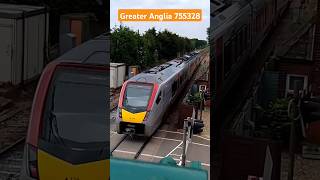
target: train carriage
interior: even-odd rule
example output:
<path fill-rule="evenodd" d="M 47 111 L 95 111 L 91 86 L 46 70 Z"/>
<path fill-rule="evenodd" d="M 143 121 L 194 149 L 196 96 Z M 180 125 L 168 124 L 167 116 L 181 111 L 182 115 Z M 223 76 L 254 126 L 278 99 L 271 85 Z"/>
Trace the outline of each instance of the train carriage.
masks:
<path fill-rule="evenodd" d="M 187 81 L 191 78 L 193 73 L 199 64 L 199 60 L 198 53 L 191 53 L 190 56 L 186 56 L 179 58 L 173 60 L 148 70 L 131 78 L 123 84 L 120 95 L 117 113 L 117 132 L 120 134 L 131 134 L 147 136 L 151 136 L 160 125 L 164 114 L 172 104 L 183 89 Z"/>
<path fill-rule="evenodd" d="M 39 81 L 33 104 L 24 153 L 23 164 L 20 179 L 23 180 L 74 179 L 108 179 L 109 175 L 109 144 L 106 121 L 107 117 L 105 113 L 108 107 L 106 99 L 100 97 L 105 97 L 107 93 L 108 84 L 108 67 L 109 53 L 106 48 L 109 43 L 108 35 L 102 35 L 73 49 L 56 60 L 47 65 Z"/>
<path fill-rule="evenodd" d="M 211 28 L 210 43 L 214 61 L 215 73 L 215 84 L 217 93 L 221 93 L 218 98 L 222 99 L 233 85 L 235 82 L 236 78 L 243 69 L 247 61 L 251 59 L 267 36 L 278 19 L 283 13 L 290 1 L 286 0 L 240 0 L 234 2 L 234 3 L 219 13 L 214 15 L 211 20 Z"/>

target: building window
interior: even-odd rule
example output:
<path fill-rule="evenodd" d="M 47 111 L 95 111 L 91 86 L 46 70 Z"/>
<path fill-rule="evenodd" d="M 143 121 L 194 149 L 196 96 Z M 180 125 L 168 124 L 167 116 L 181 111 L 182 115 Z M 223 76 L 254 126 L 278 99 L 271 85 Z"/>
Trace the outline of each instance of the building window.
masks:
<path fill-rule="evenodd" d="M 301 94 L 304 90 L 307 90 L 307 86 L 308 80 L 307 76 L 301 75 L 289 74 L 287 75 L 286 90 L 286 98 L 288 95 L 292 95 L 294 94 L 295 82 L 297 83 L 297 88 Z"/>
<path fill-rule="evenodd" d="M 200 85 L 199 87 L 199 91 L 206 91 L 207 87 L 206 89 L 206 85 Z"/>

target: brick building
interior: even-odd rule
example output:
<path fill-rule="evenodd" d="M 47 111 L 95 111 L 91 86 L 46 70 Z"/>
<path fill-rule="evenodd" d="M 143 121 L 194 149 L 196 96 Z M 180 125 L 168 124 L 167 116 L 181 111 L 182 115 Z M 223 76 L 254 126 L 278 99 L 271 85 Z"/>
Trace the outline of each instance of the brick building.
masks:
<path fill-rule="evenodd" d="M 288 41 L 278 50 L 266 66 L 263 79 L 264 88 L 263 92 L 266 96 L 264 102 L 266 103 L 273 99 L 278 98 L 288 97 L 292 95 L 294 90 L 294 83 L 297 82 L 297 88 L 302 92 L 310 94 L 312 96 L 320 96 L 320 24 L 316 22 L 310 22 L 310 24 L 297 32 L 296 38 Z"/>

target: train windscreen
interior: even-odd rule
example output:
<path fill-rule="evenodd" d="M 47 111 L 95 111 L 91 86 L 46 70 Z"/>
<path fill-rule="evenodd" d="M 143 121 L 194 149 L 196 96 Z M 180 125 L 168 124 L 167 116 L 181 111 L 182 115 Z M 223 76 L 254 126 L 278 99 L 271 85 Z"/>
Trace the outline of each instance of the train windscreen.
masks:
<path fill-rule="evenodd" d="M 107 78 L 106 73 L 100 72 L 96 72 L 85 70 L 63 69 L 56 70 L 56 72 L 47 97 L 46 109 L 44 115 L 44 119 L 43 138 L 48 142 L 61 145 L 72 148 L 86 149 L 90 148 L 91 149 L 102 148 L 107 145 L 106 113 L 106 99 L 101 97 L 106 97 L 107 89 Z"/>
<path fill-rule="evenodd" d="M 123 107 L 127 110 L 134 113 L 146 111 L 149 101 L 152 92 L 153 86 L 154 85 L 148 84 L 142 84 L 132 83 L 128 83 L 128 86 L 127 84 L 125 94 L 124 96 Z"/>

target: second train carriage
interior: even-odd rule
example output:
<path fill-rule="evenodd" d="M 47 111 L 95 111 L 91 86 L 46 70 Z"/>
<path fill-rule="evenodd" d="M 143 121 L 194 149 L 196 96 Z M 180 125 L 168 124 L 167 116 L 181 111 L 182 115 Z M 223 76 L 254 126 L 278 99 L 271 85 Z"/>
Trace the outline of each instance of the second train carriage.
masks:
<path fill-rule="evenodd" d="M 163 117 L 168 108 L 174 101 L 183 89 L 187 81 L 191 78 L 199 63 L 200 59 L 197 52 L 194 52 L 187 56 L 175 59 L 164 64 L 155 67 L 139 74 L 131 78 L 123 84 L 120 95 L 117 113 L 117 132 L 120 134 L 131 134 L 147 136 L 151 136 L 160 125 Z"/>
<path fill-rule="evenodd" d="M 210 42 L 215 70 L 215 83 L 216 91 L 221 93 L 219 99 L 223 98 L 232 86 L 236 78 L 244 67 L 243 66 L 247 60 L 251 59 L 261 45 L 273 26 L 289 4 L 290 0 L 241 0 L 237 1 L 234 1 L 234 3 L 219 13 L 214 15 L 211 19 L 211 31 Z"/>

